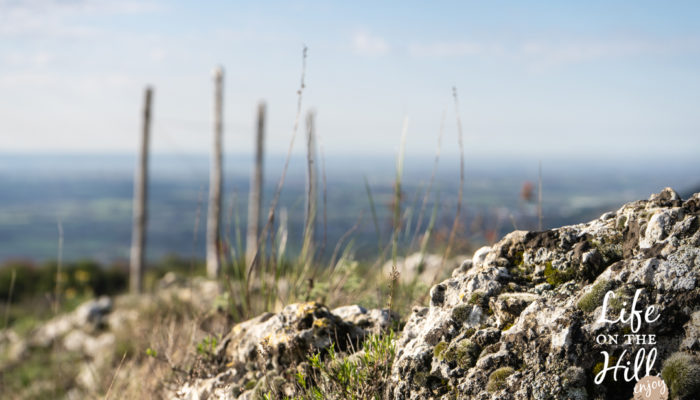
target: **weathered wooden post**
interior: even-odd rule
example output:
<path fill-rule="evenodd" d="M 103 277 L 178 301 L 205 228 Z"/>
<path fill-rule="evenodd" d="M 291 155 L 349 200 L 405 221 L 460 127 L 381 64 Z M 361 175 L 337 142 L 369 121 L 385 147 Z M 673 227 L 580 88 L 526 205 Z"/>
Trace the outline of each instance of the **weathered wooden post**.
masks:
<path fill-rule="evenodd" d="M 222 150 L 223 122 L 222 118 L 223 100 L 223 69 L 219 67 L 214 70 L 215 97 L 214 98 L 214 134 L 212 160 L 210 173 L 209 196 L 206 245 L 207 275 L 211 278 L 218 278 L 220 271 L 220 231 L 221 211 L 222 197 L 221 199 L 222 179 Z"/>
<path fill-rule="evenodd" d="M 152 87 L 146 87 L 145 94 L 143 112 L 142 133 L 139 162 L 139 165 L 135 175 L 134 186 L 133 219 L 132 239 L 130 263 L 130 291 L 133 293 L 140 293 L 143 288 L 143 278 L 145 259 L 147 213 L 148 185 L 148 165 L 151 110 L 153 91 Z"/>
<path fill-rule="evenodd" d="M 307 138 L 307 189 L 306 198 L 305 227 L 302 250 L 302 261 L 306 263 L 313 258 L 314 250 L 314 240 L 317 205 L 317 179 L 315 131 L 314 130 L 314 115 L 313 111 L 309 111 L 306 118 Z"/>
<path fill-rule="evenodd" d="M 264 137 L 266 106 L 264 102 L 259 102 L 257 110 L 257 116 L 256 137 L 254 165 L 251 177 L 248 209 L 246 247 L 246 252 L 245 257 L 246 265 L 251 265 L 257 252 L 257 246 L 259 238 L 259 228 L 263 194 L 263 170 L 264 148 Z"/>
<path fill-rule="evenodd" d="M 537 209 L 538 217 L 538 230 L 541 231 L 543 230 L 543 223 L 542 200 L 542 164 L 540 160 L 538 170 L 538 205 Z"/>

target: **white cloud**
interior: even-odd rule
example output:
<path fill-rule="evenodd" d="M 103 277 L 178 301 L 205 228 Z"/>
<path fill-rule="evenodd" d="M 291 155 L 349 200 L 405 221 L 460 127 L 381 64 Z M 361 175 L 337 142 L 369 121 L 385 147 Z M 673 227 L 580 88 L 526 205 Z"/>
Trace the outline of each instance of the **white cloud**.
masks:
<path fill-rule="evenodd" d="M 136 14 L 154 11 L 160 8 L 152 1 L 85 0 L 62 1 L 58 0 L 0 0 L 0 36 L 16 37 L 21 36 L 82 37 L 96 34 L 98 28 L 80 20 L 82 18 L 107 15 Z"/>
<path fill-rule="evenodd" d="M 3 74 L 0 78 L 0 88 L 7 89 L 35 89 L 42 90 L 46 89 L 61 90 L 68 90 L 83 93 L 98 93 L 104 90 L 128 87 L 137 85 L 137 81 L 133 78 L 124 74 L 114 73 L 107 73 L 84 75 L 69 77 L 59 74 L 51 72 L 17 72 L 19 73 Z"/>
<path fill-rule="evenodd" d="M 653 44 L 636 41 L 624 41 L 614 42 L 610 41 L 602 42 L 590 41 L 588 42 L 552 43 L 540 42 L 531 42 L 525 43 L 520 46 L 520 53 L 526 58 L 538 65 L 543 66 L 558 66 L 592 61 L 605 58 L 611 58 L 626 57 L 651 53 L 657 50 Z"/>
<path fill-rule="evenodd" d="M 38 51 L 34 52 L 11 52 L 2 56 L 2 62 L 7 65 L 24 68 L 34 68 L 43 67 L 50 63 L 54 58 L 53 54 L 45 51 Z"/>
<path fill-rule="evenodd" d="M 657 40 L 623 39 L 597 40 L 599 39 L 547 41 L 528 41 L 503 43 L 470 41 L 437 42 L 429 43 L 412 43 L 406 49 L 411 56 L 439 58 L 448 57 L 478 57 L 486 59 L 502 59 L 523 64 L 528 67 L 537 70 L 553 68 L 601 60 L 627 58 L 641 56 L 670 56 L 682 54 L 695 54 L 700 53 L 700 40 L 691 38 L 662 41 Z"/>
<path fill-rule="evenodd" d="M 470 41 L 460 41 L 458 42 L 438 42 L 426 44 L 422 43 L 414 43 L 408 46 L 409 54 L 416 57 L 447 57 L 470 56 L 497 56 L 503 54 L 503 50 L 502 46 L 496 43 L 482 43 Z"/>
<path fill-rule="evenodd" d="M 150 51 L 149 58 L 154 62 L 159 62 L 163 61 L 166 57 L 167 53 L 164 49 L 160 48 L 155 48 Z"/>
<path fill-rule="evenodd" d="M 353 48 L 356 53 L 362 55 L 382 55 L 387 53 L 390 48 L 387 42 L 383 38 L 376 36 L 364 31 L 359 31 L 354 34 L 353 39 Z"/>
<path fill-rule="evenodd" d="M 13 74 L 3 74 L 0 78 L 0 87 L 5 88 L 9 88 L 42 87 L 46 87 L 55 82 L 56 81 L 55 77 L 50 74 L 46 73 L 24 72 Z"/>

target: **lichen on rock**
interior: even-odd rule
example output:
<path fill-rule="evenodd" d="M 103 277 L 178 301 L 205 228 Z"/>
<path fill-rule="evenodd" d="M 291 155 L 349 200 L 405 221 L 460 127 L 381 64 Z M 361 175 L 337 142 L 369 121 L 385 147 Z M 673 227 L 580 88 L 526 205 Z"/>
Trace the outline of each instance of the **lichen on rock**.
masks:
<path fill-rule="evenodd" d="M 602 350 L 610 353 L 609 363 L 621 361 L 621 344 L 598 343 L 596 337 L 630 333 L 629 326 L 600 321 L 605 295 L 611 291 L 606 313 L 611 318 L 636 300 L 639 308 L 654 307 L 660 317 L 647 325 L 645 333 L 656 333 L 657 360 L 653 367 L 656 374 L 664 370 L 678 394 L 694 393 L 700 326 L 700 218 L 700 193 L 685 201 L 669 188 L 644 200 L 629 203 L 590 222 L 538 232 L 514 231 L 493 245 L 481 248 L 452 272 L 450 277 L 429 289 L 429 306 L 414 306 L 397 336 L 390 378 L 377 397 L 401 400 L 449 398 L 514 400 L 537 399 L 632 399 L 634 383 L 607 377 L 599 384 L 594 382 L 595 375 L 604 369 Z M 264 314 L 235 326 L 222 340 L 215 354 L 222 366 L 216 373 L 185 382 L 171 396 L 180 399 L 211 398 L 252 399 L 265 387 L 282 397 L 295 395 L 294 373 L 313 354 L 321 354 L 333 344 L 334 349 L 352 353 L 369 333 L 381 333 L 394 326 L 394 316 L 386 310 L 366 310 L 356 305 L 330 310 L 317 302 L 289 305 L 280 312 Z M 340 392 L 327 398 L 343 398 Z M 363 357 L 361 351 L 350 357 Z M 684 356 L 670 356 L 680 351 Z"/>
<path fill-rule="evenodd" d="M 595 339 L 598 334 L 627 333 L 614 331 L 618 326 L 597 321 L 605 293 L 612 290 L 615 295 L 609 306 L 608 313 L 628 307 L 636 291 L 642 288 L 638 300 L 642 307 L 655 306 L 661 317 L 647 328 L 657 335 L 658 358 L 655 367 L 659 372 L 664 359 L 680 349 L 698 351 L 700 290 L 696 289 L 700 271 L 699 194 L 684 202 L 673 190 L 667 188 L 647 200 L 630 203 L 591 222 L 540 232 L 515 231 L 493 245 L 474 253 L 470 268 L 456 270 L 451 277 L 432 288 L 431 293 L 438 299 L 425 308 L 413 311 L 398 341 L 397 357 L 392 374 L 391 398 L 408 400 L 434 397 L 436 392 L 419 383 L 428 375 L 443 383 L 442 395 L 457 393 L 457 398 L 494 399 L 580 399 L 631 398 L 633 384 L 606 379 L 600 386 L 593 383 L 594 370 L 601 361 L 601 350 L 616 351 L 621 347 L 598 345 Z M 479 346 L 480 353 L 473 362 L 458 362 L 457 350 L 467 342 Z"/>

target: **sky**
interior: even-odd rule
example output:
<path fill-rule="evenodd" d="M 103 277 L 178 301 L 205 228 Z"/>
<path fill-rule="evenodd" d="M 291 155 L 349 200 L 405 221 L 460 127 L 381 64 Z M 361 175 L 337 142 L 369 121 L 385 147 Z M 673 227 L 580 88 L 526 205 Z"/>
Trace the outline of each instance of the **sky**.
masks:
<path fill-rule="evenodd" d="M 135 153 L 139 142 L 140 113 L 144 87 L 154 86 L 153 152 L 207 154 L 211 147 L 213 92 L 212 70 L 219 64 L 225 69 L 225 150 L 230 153 L 252 153 L 256 103 L 264 99 L 268 110 L 267 148 L 270 153 L 285 153 L 292 137 L 302 65 L 302 47 L 307 46 L 306 86 L 303 92 L 301 123 L 293 152 L 303 153 L 303 114 L 314 109 L 320 143 L 327 155 L 397 154 L 405 119 L 407 154 L 431 155 L 437 150 L 440 127 L 444 122 L 442 155 L 458 155 L 456 114 L 460 115 L 467 154 L 483 156 L 568 157 L 644 158 L 654 162 L 695 156 L 700 145 L 700 5 L 695 2 L 626 1 L 546 2 L 397 1 L 393 2 L 230 1 L 90 0 L 0 0 L 0 153 Z M 459 102 L 456 110 L 451 87 L 458 89 Z"/>

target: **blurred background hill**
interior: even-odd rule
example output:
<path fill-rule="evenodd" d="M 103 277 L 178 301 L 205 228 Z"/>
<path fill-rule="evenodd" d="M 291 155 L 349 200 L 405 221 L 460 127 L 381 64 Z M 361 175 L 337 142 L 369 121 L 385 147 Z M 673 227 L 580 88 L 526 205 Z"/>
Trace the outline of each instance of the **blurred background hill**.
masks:
<path fill-rule="evenodd" d="M 0 208 L 0 261 L 19 259 L 40 262 L 57 258 L 59 220 L 64 230 L 63 256 L 68 262 L 86 258 L 110 263 L 128 258 L 131 235 L 131 211 L 135 157 L 127 155 L 25 155 L 3 154 L 0 165 Z M 697 160 L 680 158 L 658 163 L 647 160 L 552 160 L 543 162 L 543 224 L 545 228 L 587 221 L 632 200 L 642 198 L 666 186 L 672 186 L 681 193 L 697 191 Z M 184 259 L 201 258 L 204 253 L 204 219 L 200 217 L 197 227 L 197 213 L 205 216 L 209 161 L 205 155 L 155 155 L 152 165 L 148 252 L 151 261 L 157 261 L 168 255 L 176 255 Z M 463 219 L 460 236 L 473 247 L 487 244 L 514 229 L 537 229 L 536 192 L 529 200 L 523 197 L 524 186 L 537 184 L 538 166 L 536 160 L 496 156 L 468 160 Z M 390 234 L 395 162 L 392 156 L 345 155 L 327 158 L 327 242 L 333 245 L 361 219 L 354 236 L 356 256 L 365 259 L 375 256 L 378 239 L 373 223 L 364 178 L 369 181 L 384 239 Z M 244 234 L 251 160 L 249 155 L 234 154 L 225 158 L 224 231 L 231 243 Z M 425 213 L 430 214 L 435 201 L 439 203 L 437 231 L 450 229 L 454 215 L 459 181 L 457 160 L 453 157 L 441 160 L 434 189 Z M 409 157 L 406 161 L 403 189 L 406 212 L 415 226 L 433 165 L 429 157 Z M 305 184 L 305 159 L 297 157 L 290 162 L 290 172 L 280 206 L 287 209 L 290 232 L 303 232 Z M 284 161 L 283 156 L 270 156 L 267 160 L 265 200 L 266 211 Z M 301 234 L 291 234 L 290 251 L 297 251 L 301 244 Z"/>

